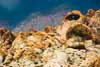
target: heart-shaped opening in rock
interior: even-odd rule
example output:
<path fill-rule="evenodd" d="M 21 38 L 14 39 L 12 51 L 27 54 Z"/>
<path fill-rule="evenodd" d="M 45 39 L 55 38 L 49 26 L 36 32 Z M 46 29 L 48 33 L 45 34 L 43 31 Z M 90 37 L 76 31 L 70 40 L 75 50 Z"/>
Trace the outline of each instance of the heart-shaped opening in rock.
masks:
<path fill-rule="evenodd" d="M 73 13 L 65 17 L 65 20 L 69 20 L 69 21 L 73 20 L 77 20 L 81 17 L 80 16 L 79 14 L 73 14 Z"/>

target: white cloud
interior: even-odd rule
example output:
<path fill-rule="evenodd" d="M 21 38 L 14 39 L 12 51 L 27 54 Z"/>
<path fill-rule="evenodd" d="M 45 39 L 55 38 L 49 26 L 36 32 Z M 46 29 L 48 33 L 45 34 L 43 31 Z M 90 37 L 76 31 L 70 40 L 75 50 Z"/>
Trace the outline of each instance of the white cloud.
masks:
<path fill-rule="evenodd" d="M 50 12 L 48 15 L 44 15 L 39 12 L 35 13 L 34 13 L 23 21 L 22 20 L 21 24 L 17 25 L 17 26 L 13 31 L 20 32 L 24 31 L 22 32 L 26 32 L 31 31 L 29 30 L 33 28 L 37 30 L 42 30 L 44 27 L 49 26 L 54 26 L 60 23 L 64 15 L 64 13 L 68 12 L 70 9 L 68 8 L 66 8 L 67 6 L 66 7 L 63 5 L 60 6 L 52 10 L 54 12 Z M 65 11 L 65 9 L 66 9 L 66 10 Z M 53 13 L 53 14 L 52 15 L 52 13 Z"/>
<path fill-rule="evenodd" d="M 13 9 L 18 5 L 19 1 L 20 0 L 0 0 L 0 6 L 4 7 L 2 8 L 7 8 L 8 10 L 12 10 Z"/>

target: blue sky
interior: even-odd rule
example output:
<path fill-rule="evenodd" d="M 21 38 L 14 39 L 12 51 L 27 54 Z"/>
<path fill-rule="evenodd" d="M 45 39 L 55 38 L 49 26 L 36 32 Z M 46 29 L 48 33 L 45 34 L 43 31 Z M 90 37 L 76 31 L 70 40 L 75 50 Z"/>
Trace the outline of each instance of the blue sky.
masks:
<path fill-rule="evenodd" d="M 9 10 L 14 10 L 18 5 L 20 1 L 21 0 L 0 0 L 0 6 Z"/>
<path fill-rule="evenodd" d="M 54 9 L 61 5 L 64 5 L 65 10 L 67 8 L 69 8 L 71 10 L 80 10 L 84 13 L 90 8 L 96 9 L 100 8 L 100 0 L 0 0 L 0 26 L 4 26 L 2 25 L 9 26 L 11 28 L 13 28 L 22 21 L 26 19 L 27 17 L 33 13 L 35 13 L 39 12 L 44 15 L 48 15 L 50 13 L 48 12 L 53 12 L 53 8 Z"/>

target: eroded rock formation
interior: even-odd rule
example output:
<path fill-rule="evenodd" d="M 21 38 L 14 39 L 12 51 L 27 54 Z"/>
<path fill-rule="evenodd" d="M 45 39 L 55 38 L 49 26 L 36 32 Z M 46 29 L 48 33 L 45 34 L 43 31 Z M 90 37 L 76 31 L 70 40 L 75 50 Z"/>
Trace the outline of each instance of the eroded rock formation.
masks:
<path fill-rule="evenodd" d="M 7 30 L 3 29 L 0 29 L 0 67 L 100 67 L 100 10 L 95 11 L 90 9 L 86 15 L 81 14 L 80 11 L 77 10 L 69 12 L 66 16 L 65 15 L 63 22 L 62 20 L 62 24 L 56 27 L 49 27 L 45 28 L 43 32 L 34 31 L 32 32 L 23 32 L 19 33 L 15 32 L 11 32 Z"/>

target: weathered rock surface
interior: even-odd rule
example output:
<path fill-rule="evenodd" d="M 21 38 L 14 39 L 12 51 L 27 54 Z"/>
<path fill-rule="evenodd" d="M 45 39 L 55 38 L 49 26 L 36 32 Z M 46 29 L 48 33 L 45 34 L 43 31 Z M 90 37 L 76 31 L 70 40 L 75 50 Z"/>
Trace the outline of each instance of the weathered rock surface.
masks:
<path fill-rule="evenodd" d="M 15 37 L 9 30 L 2 28 L 0 30 L 0 66 L 1 64 L 4 60 L 4 59 L 7 55 L 9 51 L 9 50 L 12 46 L 12 43 L 15 38 Z"/>
<path fill-rule="evenodd" d="M 11 32 L 7 30 L 3 29 L 0 29 L 0 67 L 100 67 L 100 30 L 99 32 L 100 26 L 100 10 L 95 11 L 93 10 L 89 10 L 87 14 L 84 17 L 84 15 L 80 13 L 81 12 L 76 10 L 71 12 L 70 12 L 65 16 L 63 21 L 62 24 L 56 27 L 49 27 L 45 28 L 43 32 L 39 32 L 35 31 L 31 32 L 23 32 L 19 33 L 15 32 Z"/>

